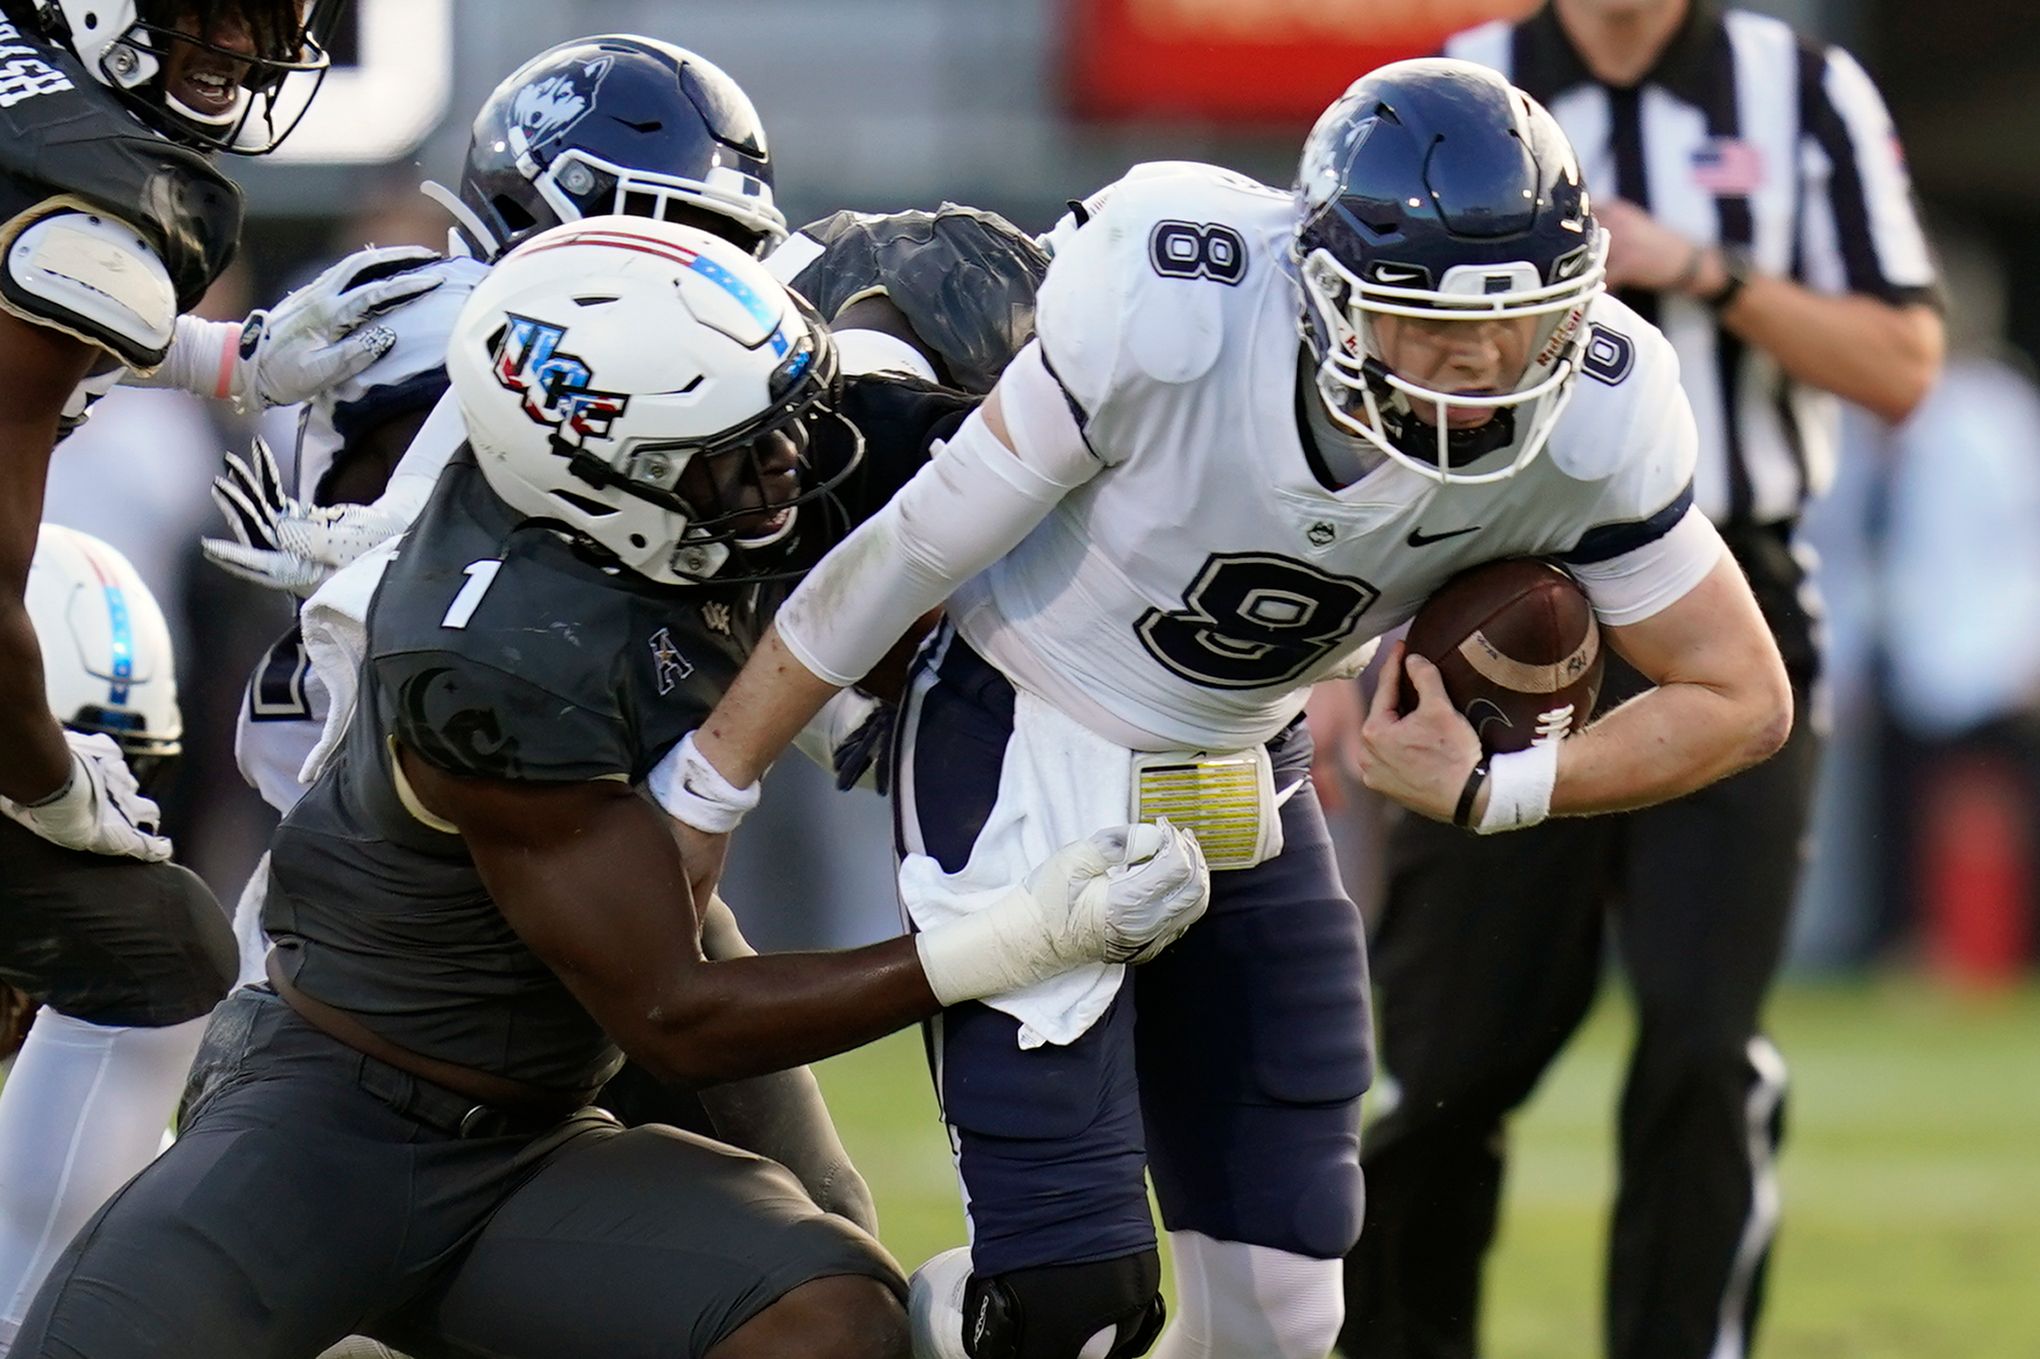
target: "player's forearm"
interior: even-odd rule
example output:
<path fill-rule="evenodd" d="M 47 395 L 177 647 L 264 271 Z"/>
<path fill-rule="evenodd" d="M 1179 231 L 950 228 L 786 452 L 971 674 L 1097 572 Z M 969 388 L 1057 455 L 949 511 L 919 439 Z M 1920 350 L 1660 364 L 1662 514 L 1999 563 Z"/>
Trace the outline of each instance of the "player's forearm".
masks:
<path fill-rule="evenodd" d="M 1896 424 L 1909 416 L 1938 378 L 1944 349 L 1944 332 L 1939 316 L 1926 305 L 1896 306 L 1868 296 L 1820 294 L 1779 276 L 1754 276 L 1721 316 L 1724 324 L 1744 342 L 1767 351 L 1794 380 L 1834 393 Z"/>
<path fill-rule="evenodd" d="M 50 713 L 39 646 L 23 600 L 11 592 L 0 592 L 0 753 L 0 795 L 25 803 L 37 802 L 62 789 L 71 772 L 71 760 L 59 726 Z"/>
<path fill-rule="evenodd" d="M 696 747 L 730 783 L 741 788 L 753 785 L 840 687 L 818 676 L 787 648 L 775 625 L 768 629 L 745 666 L 695 736 Z"/>
<path fill-rule="evenodd" d="M 665 1080 L 689 1084 L 709 1084 L 800 1066 L 856 1047 L 936 1014 L 941 1007 L 930 987 L 912 939 L 904 937 L 846 952 L 772 954 L 693 964 L 655 1007 L 660 1019 L 616 1038 L 629 1054 Z"/>
<path fill-rule="evenodd" d="M 1551 806 L 1553 815 L 1585 815 L 1634 809 L 1681 797 L 1769 757 L 1786 740 L 1793 718 L 1791 692 L 1779 673 L 1776 683 L 1756 682 L 1715 685 L 1674 681 L 1646 691 L 1599 719 L 1575 737 L 1561 743 Z"/>

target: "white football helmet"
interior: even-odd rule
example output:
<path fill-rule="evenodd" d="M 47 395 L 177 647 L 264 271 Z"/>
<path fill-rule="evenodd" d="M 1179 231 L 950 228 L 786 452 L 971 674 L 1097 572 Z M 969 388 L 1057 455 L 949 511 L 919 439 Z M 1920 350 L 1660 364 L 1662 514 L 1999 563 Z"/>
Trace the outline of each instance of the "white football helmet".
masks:
<path fill-rule="evenodd" d="M 26 604 L 42 652 L 48 700 L 56 719 L 74 731 L 107 734 L 120 745 L 140 779 L 146 780 L 150 764 L 180 753 L 182 729 L 170 632 L 156 600 L 127 558 L 100 538 L 47 522 L 41 528 L 27 584 Z"/>
<path fill-rule="evenodd" d="M 590 540 L 644 578 L 671 585 L 781 574 L 800 513 L 846 477 L 861 453 L 861 437 L 831 406 L 838 371 L 833 343 L 818 316 L 741 248 L 695 228 L 636 217 L 600 216 L 560 225 L 527 241 L 500 261 L 475 289 L 456 323 L 446 363 L 473 450 L 493 490 L 516 509 Z M 826 441 L 833 476 L 816 476 L 811 453 Z"/>

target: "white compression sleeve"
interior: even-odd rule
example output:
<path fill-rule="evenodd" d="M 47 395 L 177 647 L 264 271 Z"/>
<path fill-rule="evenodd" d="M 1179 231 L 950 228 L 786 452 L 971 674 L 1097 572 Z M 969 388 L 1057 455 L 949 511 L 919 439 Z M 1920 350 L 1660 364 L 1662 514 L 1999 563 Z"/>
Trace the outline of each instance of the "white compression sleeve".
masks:
<path fill-rule="evenodd" d="M 242 322 L 215 322 L 189 315 L 179 315 L 175 320 L 172 341 L 163 363 L 147 377 L 130 373 L 123 379 L 127 385 L 183 390 L 204 398 L 225 399 L 233 396 L 238 369 L 238 349 L 243 328 Z"/>
<path fill-rule="evenodd" d="M 0 1353 L 4 1353 L 45 1275 L 80 1227 L 112 1194 L 155 1157 L 206 1025 L 204 1017 L 166 1028 L 101 1027 L 45 1008 L 37 1017 L 0 1098 Z"/>
<path fill-rule="evenodd" d="M 910 624 L 1024 539 L 1065 494 L 1102 468 L 1088 453 L 1058 386 L 1053 391 L 1054 410 L 1043 413 L 1040 396 L 1010 370 L 997 389 L 1016 447 L 1008 448 L 974 412 L 951 441 L 882 509 L 827 555 L 780 609 L 775 626 L 788 648 L 815 676 L 841 688 L 867 675 Z M 1026 375 L 1025 355 L 1013 365 Z"/>
<path fill-rule="evenodd" d="M 1321 1260 L 1247 1243 L 1220 1240 L 1187 1230 L 1168 1233 L 1176 1277 L 1177 1303 L 1171 1324 L 1152 1352 L 1152 1359 L 1322 1359 L 1334 1345 L 1345 1314 L 1340 1259 Z"/>

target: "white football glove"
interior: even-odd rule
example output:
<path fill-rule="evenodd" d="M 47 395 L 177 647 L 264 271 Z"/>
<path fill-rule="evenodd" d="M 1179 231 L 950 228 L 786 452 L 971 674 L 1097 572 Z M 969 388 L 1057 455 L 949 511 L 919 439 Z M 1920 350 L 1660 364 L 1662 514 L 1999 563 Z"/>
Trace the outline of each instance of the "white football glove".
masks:
<path fill-rule="evenodd" d="M 161 820 L 158 805 L 143 795 L 117 744 L 108 735 L 65 732 L 72 763 L 71 777 L 59 793 L 37 804 L 24 804 L 0 796 L 0 812 L 50 842 L 73 850 L 159 862 L 171 858 L 171 841 L 155 833 Z"/>
<path fill-rule="evenodd" d="M 340 260 L 270 309 L 253 311 L 242 324 L 232 392 L 243 408 L 289 405 L 307 400 L 365 369 L 394 345 L 397 336 L 389 327 L 367 324 L 375 318 L 440 286 L 442 278 L 416 272 L 441 256 L 418 246 L 367 248 Z"/>
<path fill-rule="evenodd" d="M 1209 900 L 1209 873 L 1195 835 L 1162 821 L 1105 829 L 1063 848 L 1029 874 L 1025 884 L 987 907 L 914 936 L 931 990 L 946 1005 L 1010 992 L 1087 963 L 1144 963 L 1163 950 L 1203 914 Z"/>
<path fill-rule="evenodd" d="M 246 460 L 231 452 L 225 456 L 225 472 L 214 480 L 212 495 L 234 535 L 234 541 L 206 537 L 201 544 L 205 557 L 235 576 L 303 597 L 311 594 L 336 572 L 407 527 L 403 515 L 370 505 L 305 506 L 284 492 L 281 472 L 266 441 L 257 437 Z"/>

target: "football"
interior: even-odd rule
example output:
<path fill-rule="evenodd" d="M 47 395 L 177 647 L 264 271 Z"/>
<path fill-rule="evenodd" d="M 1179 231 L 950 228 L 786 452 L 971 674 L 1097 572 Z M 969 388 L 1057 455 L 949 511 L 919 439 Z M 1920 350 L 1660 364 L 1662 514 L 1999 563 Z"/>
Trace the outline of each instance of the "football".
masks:
<path fill-rule="evenodd" d="M 1413 619 L 1405 641 L 1410 651 L 1436 663 L 1453 705 L 1466 716 L 1489 753 L 1515 752 L 1541 740 L 1562 738 L 1584 725 L 1592 714 L 1604 673 L 1600 631 L 1589 602 L 1570 574 L 1542 559 L 1517 558 L 1487 562 L 1456 575 L 1425 601 Z M 1399 696 L 1404 713 L 1416 706 L 1413 687 L 1405 683 Z"/>

